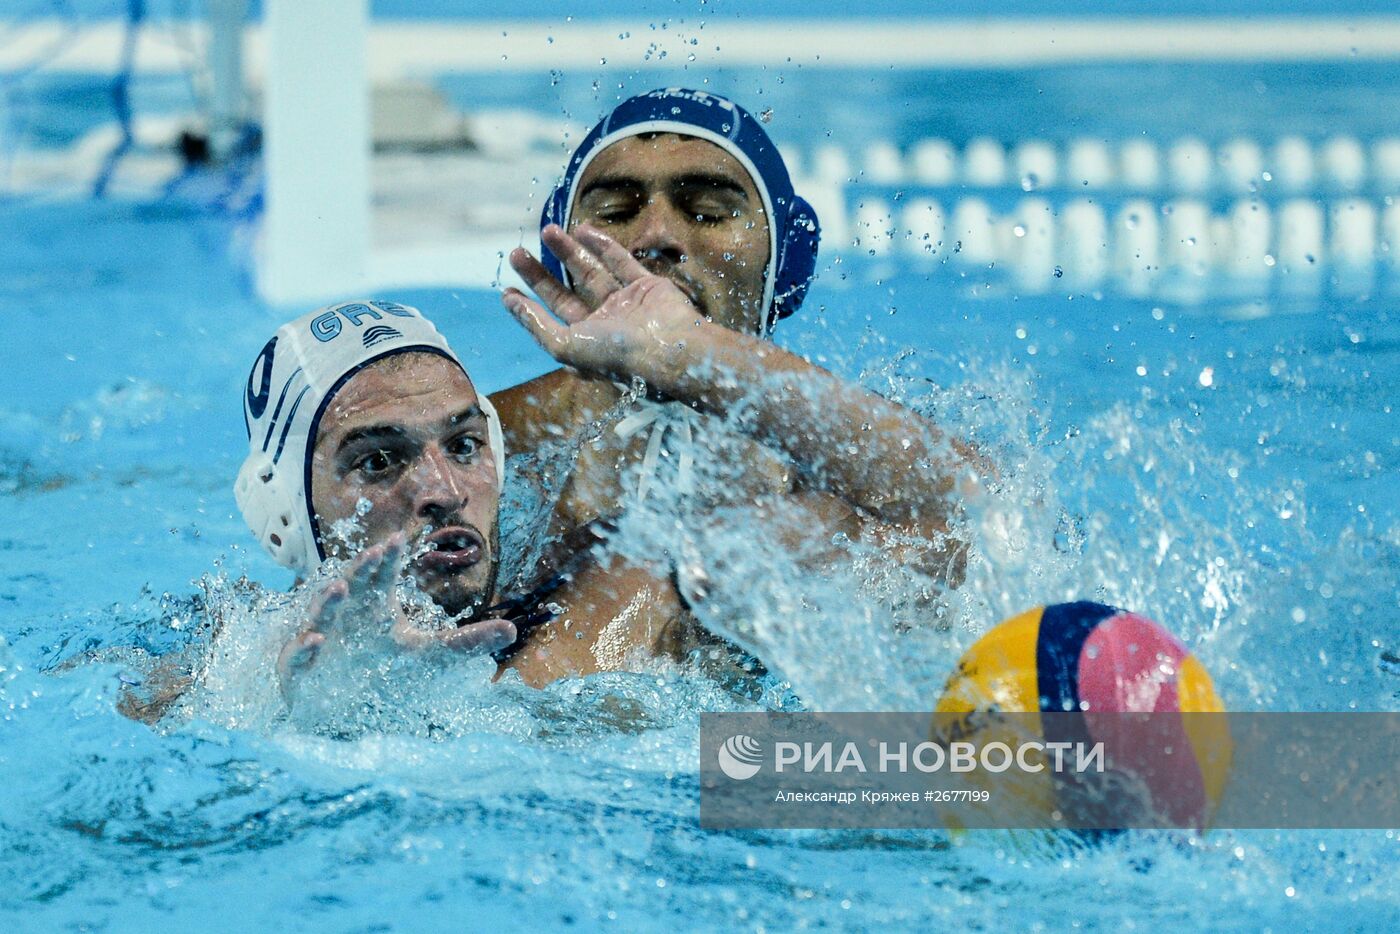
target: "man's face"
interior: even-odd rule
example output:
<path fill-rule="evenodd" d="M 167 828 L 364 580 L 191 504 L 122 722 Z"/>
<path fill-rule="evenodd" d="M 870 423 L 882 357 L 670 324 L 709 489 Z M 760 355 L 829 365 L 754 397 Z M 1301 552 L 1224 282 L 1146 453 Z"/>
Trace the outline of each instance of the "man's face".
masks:
<path fill-rule="evenodd" d="M 401 531 L 407 535 L 410 555 L 410 568 L 419 586 L 450 615 L 487 605 L 493 595 L 498 563 L 497 516 L 499 493 L 486 422 L 471 382 L 453 362 L 431 353 L 408 353 L 386 358 L 355 374 L 335 396 L 320 422 L 313 454 L 311 496 L 328 554 L 346 556 Z M 351 519 L 360 531 L 346 531 Z"/>
<path fill-rule="evenodd" d="M 750 175 L 736 159 L 716 145 L 694 137 L 665 133 L 623 139 L 607 147 L 588 165 L 578 184 L 570 223 L 587 222 L 602 229 L 632 251 L 651 272 L 671 278 L 708 318 L 734 330 L 755 334 L 759 329 L 765 270 L 769 261 L 769 228 L 762 201 Z"/>

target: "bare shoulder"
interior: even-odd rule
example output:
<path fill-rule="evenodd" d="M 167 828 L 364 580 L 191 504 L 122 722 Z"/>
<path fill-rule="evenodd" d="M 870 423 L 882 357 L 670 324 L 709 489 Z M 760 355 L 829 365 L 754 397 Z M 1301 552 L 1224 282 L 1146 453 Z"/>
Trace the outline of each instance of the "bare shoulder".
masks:
<path fill-rule="evenodd" d="M 560 368 L 490 395 L 490 399 L 499 414 L 508 452 L 517 453 L 535 450 L 544 443 L 568 433 L 613 402 L 619 394 L 609 382 L 584 377 L 571 368 Z"/>
<path fill-rule="evenodd" d="M 648 657 L 684 658 L 697 639 L 698 627 L 670 580 L 616 558 L 583 566 L 550 598 L 560 611 L 556 618 L 530 635 L 523 646 L 501 666 L 505 669 L 515 669 L 528 684 L 539 686 L 562 677 L 589 675 L 604 671 L 632 671 Z"/>

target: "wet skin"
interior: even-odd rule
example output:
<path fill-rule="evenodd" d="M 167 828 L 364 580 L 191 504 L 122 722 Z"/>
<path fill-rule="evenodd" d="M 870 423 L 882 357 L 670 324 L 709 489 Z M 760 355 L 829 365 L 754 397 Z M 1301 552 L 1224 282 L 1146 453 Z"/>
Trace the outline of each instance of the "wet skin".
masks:
<path fill-rule="evenodd" d="M 707 319 L 742 333 L 757 333 L 769 250 L 769 226 L 755 182 L 736 159 L 716 145 L 694 137 L 666 133 L 620 140 L 598 154 L 580 177 L 571 215 L 572 230 L 583 224 L 595 226 L 622 244 L 650 271 L 675 283 Z M 615 406 L 621 395 L 613 382 L 566 366 L 492 396 L 501 415 L 508 450 L 513 454 L 534 452 L 568 438 Z M 647 441 L 645 432 L 624 441 L 605 431 L 600 443 L 583 447 L 559 499 L 551 534 L 560 536 L 597 518 L 615 515 L 624 501 L 623 474 L 641 461 Z M 743 459 L 752 465 L 747 474 L 761 490 L 786 489 L 788 482 L 786 467 L 759 444 L 750 444 Z M 575 272 L 572 278 L 575 292 L 593 308 L 601 304 L 608 294 L 590 289 L 588 278 Z M 598 260 L 589 254 L 564 260 L 596 268 Z"/>
<path fill-rule="evenodd" d="M 481 618 L 480 610 L 496 601 L 499 493 L 487 427 L 471 382 L 454 363 L 434 354 L 410 353 L 380 361 L 355 375 L 336 395 L 322 419 L 313 454 L 311 493 L 329 554 L 348 559 L 343 574 L 312 598 L 306 629 L 285 646 L 277 663 L 285 697 L 293 704 L 300 674 L 313 663 L 326 641 L 356 628 L 386 626 L 402 649 L 446 648 L 467 655 L 503 650 L 517 639 L 517 629 L 504 619 Z M 631 650 L 681 658 L 702 639 L 689 627 L 669 584 L 640 569 L 612 559 L 602 565 L 586 562 L 572 569 L 568 582 L 549 596 L 559 614 L 553 625 L 531 631 L 502 666 L 536 687 L 567 675 L 579 676 L 627 666 Z M 408 618 L 398 603 L 395 586 L 406 571 L 448 615 L 460 616 L 457 629 L 424 630 Z M 349 540 L 332 530 L 354 516 L 358 529 Z"/>
<path fill-rule="evenodd" d="M 346 558 L 363 546 L 388 542 L 397 532 L 404 537 L 417 584 L 452 616 L 486 605 L 493 597 L 498 562 L 497 527 L 498 492 L 494 460 L 488 448 L 487 424 L 471 382 L 455 363 L 434 354 L 414 353 L 388 358 L 354 375 L 337 394 L 320 421 L 313 457 L 310 495 L 329 554 Z M 349 542 L 336 533 L 354 518 L 361 531 Z"/>
<path fill-rule="evenodd" d="M 769 259 L 770 231 L 759 193 L 747 171 L 731 154 L 702 139 L 665 133 L 619 140 L 593 159 L 578 182 L 569 228 L 586 223 L 598 228 L 629 249 L 650 272 L 672 279 L 705 317 L 733 330 L 757 333 L 765 272 Z"/>

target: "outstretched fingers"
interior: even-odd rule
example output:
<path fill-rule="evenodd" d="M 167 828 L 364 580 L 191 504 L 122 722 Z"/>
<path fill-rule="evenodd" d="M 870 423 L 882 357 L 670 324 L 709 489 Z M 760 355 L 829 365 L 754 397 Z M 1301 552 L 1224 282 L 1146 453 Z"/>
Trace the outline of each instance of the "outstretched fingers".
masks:
<path fill-rule="evenodd" d="M 631 251 L 599 229 L 587 224 L 581 224 L 574 230 L 574 236 L 580 244 L 595 255 L 608 270 L 621 287 L 653 274 L 636 257 Z"/>
<path fill-rule="evenodd" d="M 529 288 L 561 319 L 571 325 L 587 318 L 597 303 L 590 305 L 586 299 L 562 284 L 535 256 L 523 248 L 516 248 L 509 256 L 510 265 L 521 277 Z"/>
<path fill-rule="evenodd" d="M 407 625 L 396 627 L 395 638 L 402 646 L 419 650 L 439 646 L 466 655 L 487 654 L 501 650 L 512 644 L 517 639 L 517 630 L 512 622 L 502 619 L 492 619 L 466 624 L 452 630 L 432 631 L 420 629 Z"/>
<path fill-rule="evenodd" d="M 544 307 L 515 288 L 507 288 L 502 296 L 502 303 L 541 346 L 545 350 L 561 362 L 568 362 L 563 359 L 568 342 L 568 329 L 550 314 Z"/>
<path fill-rule="evenodd" d="M 627 284 L 627 280 L 619 278 L 608 264 L 603 261 L 594 248 L 583 243 L 558 225 L 549 225 L 541 232 L 542 242 L 563 262 L 569 273 L 575 290 L 593 308 L 600 306 L 612 293 Z"/>

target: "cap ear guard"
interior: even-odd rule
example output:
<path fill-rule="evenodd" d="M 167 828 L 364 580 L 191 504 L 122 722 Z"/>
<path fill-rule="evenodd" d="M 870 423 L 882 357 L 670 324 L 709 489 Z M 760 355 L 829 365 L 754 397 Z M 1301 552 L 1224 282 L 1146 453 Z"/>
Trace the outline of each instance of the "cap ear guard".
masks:
<path fill-rule="evenodd" d="M 505 448 L 502 428 L 499 416 L 494 406 L 486 395 L 478 394 L 478 403 L 487 421 L 488 441 L 490 445 L 496 471 L 497 491 L 501 492 L 504 488 L 505 478 Z"/>
<path fill-rule="evenodd" d="M 304 575 L 318 565 L 321 559 L 314 542 L 310 541 L 306 524 L 298 519 L 302 511 L 301 499 L 285 480 L 285 472 L 278 469 L 266 453 L 255 450 L 245 459 L 234 485 L 235 500 L 248 526 L 268 554 L 279 564 Z"/>
<path fill-rule="evenodd" d="M 569 187 L 566 183 L 554 187 L 542 210 L 540 227 L 541 232 L 552 223 L 564 227 L 568 205 Z M 551 274 L 562 283 L 570 285 L 567 273 L 559 259 L 555 256 L 541 238 L 540 245 L 540 258 L 542 263 Z"/>
<path fill-rule="evenodd" d="M 768 328 L 772 327 L 776 320 L 790 316 L 799 308 L 814 277 L 821 233 L 819 220 L 815 211 L 805 199 L 794 195 L 788 212 L 787 227 L 780 242 L 781 254 L 778 261 L 773 304 L 769 317 Z"/>
<path fill-rule="evenodd" d="M 462 363 L 430 321 L 415 309 L 392 302 L 368 300 L 338 303 L 320 308 L 280 327 L 259 354 L 247 381 L 243 410 L 251 450 L 235 481 L 235 498 L 250 530 L 274 561 L 307 576 L 324 559 L 317 519 L 310 504 L 311 461 L 319 420 L 335 393 L 361 369 L 399 353 L 424 352 L 447 358 L 460 368 Z M 504 449 L 498 415 L 485 397 L 478 397 L 487 423 L 498 488 L 504 479 Z"/>

